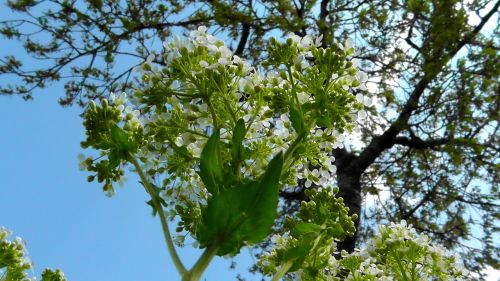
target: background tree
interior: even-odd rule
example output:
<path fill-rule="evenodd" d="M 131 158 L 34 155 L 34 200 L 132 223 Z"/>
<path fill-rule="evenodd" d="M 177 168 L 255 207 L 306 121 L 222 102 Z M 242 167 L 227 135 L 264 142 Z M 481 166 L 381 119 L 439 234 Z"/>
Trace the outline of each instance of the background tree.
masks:
<path fill-rule="evenodd" d="M 336 159 L 336 175 L 341 195 L 352 212 L 360 215 L 358 235 L 343 242 L 340 247 L 350 251 L 372 233 L 375 222 L 406 220 L 448 247 L 465 254 L 468 269 L 479 271 L 487 265 L 499 268 L 498 243 L 499 191 L 499 137 L 500 89 L 498 78 L 500 74 L 498 17 L 499 1 L 414 0 L 408 1 L 342 1 L 269 0 L 155 1 L 144 0 L 124 1 L 60 1 L 8 0 L 7 5 L 16 13 L 14 19 L 0 21 L 0 33 L 8 39 L 20 41 L 26 52 L 37 64 L 38 68 L 28 70 L 17 56 L 9 54 L 0 59 L 0 74 L 3 78 L 15 76 L 18 83 L 8 84 L 0 81 L 0 93 L 31 99 L 36 90 L 56 81 L 64 81 L 66 95 L 59 100 L 62 105 L 78 104 L 84 106 L 88 100 L 129 89 L 134 82 L 134 67 L 144 62 L 151 53 L 160 53 L 162 41 L 175 32 L 183 32 L 203 24 L 219 35 L 226 36 L 236 54 L 257 61 L 262 60 L 270 35 L 280 36 L 292 32 L 298 35 L 323 34 L 325 47 L 352 38 L 358 51 L 355 57 L 369 77 L 370 92 L 379 100 L 379 104 L 360 127 L 361 144 L 337 147 L 331 152 Z M 307 186 L 303 183 L 283 192 L 283 213 L 294 214 Z M 360 89 L 360 99 L 367 103 L 372 102 L 372 97 Z M 160 57 L 154 63 L 164 64 Z"/>

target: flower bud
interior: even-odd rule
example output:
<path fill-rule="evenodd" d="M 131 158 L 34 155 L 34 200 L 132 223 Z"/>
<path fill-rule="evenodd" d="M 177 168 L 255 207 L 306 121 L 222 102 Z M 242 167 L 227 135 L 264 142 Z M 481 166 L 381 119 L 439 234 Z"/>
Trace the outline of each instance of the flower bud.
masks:
<path fill-rule="evenodd" d="M 280 77 L 285 80 L 287 79 L 287 75 L 285 71 L 281 71 L 280 73 Z"/>

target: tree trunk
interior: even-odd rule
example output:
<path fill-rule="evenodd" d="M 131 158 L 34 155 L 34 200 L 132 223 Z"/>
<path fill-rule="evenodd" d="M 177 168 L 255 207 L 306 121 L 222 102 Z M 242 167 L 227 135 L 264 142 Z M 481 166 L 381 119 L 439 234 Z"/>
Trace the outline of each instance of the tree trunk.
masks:
<path fill-rule="evenodd" d="M 356 232 L 352 237 L 348 237 L 343 241 L 338 244 L 338 251 L 345 250 L 350 253 L 353 252 L 356 245 L 357 237 L 357 230 L 360 224 L 361 202 L 361 187 L 360 178 L 361 174 L 357 168 L 353 165 L 357 157 L 343 149 L 334 151 L 334 154 L 336 158 L 337 174 L 337 178 L 339 190 L 338 196 L 343 198 L 345 204 L 349 209 L 350 215 L 355 214 L 359 217 L 355 221 Z"/>

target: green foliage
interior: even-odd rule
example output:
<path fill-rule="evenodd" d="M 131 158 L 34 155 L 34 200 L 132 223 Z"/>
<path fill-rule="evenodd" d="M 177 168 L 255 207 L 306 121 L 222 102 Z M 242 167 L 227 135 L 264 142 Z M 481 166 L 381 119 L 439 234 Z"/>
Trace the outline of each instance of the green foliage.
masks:
<path fill-rule="evenodd" d="M 209 199 L 206 207 L 202 209 L 202 223 L 196 237 L 202 247 L 216 246 L 220 250 L 216 251 L 218 255 L 237 254 L 242 246 L 247 245 L 252 245 L 260 242 L 270 233 L 277 214 L 279 180 L 283 163 L 283 156 L 280 153 L 271 160 L 265 173 L 260 181 L 253 181 L 236 186 L 227 187 L 219 193 L 215 193 Z"/>
<path fill-rule="evenodd" d="M 306 133 L 306 131 L 303 118 L 301 113 L 298 108 L 298 106 L 294 103 L 293 102 L 290 106 L 290 117 L 291 123 L 293 127 L 297 132 L 298 134 L 302 134 Z"/>
<path fill-rule="evenodd" d="M 116 103 L 112 106 L 109 105 L 107 100 L 104 99 L 99 107 L 94 102 L 90 103 L 89 108 L 84 115 L 84 125 L 86 129 L 86 140 L 80 143 L 83 148 L 92 147 L 106 152 L 108 158 L 98 161 L 90 157 L 86 158 L 82 157 L 83 165 L 87 170 L 97 173 L 89 177 L 89 181 L 93 181 L 97 177 L 98 182 L 104 182 L 103 189 L 108 195 L 112 195 L 114 192 L 113 182 L 119 182 L 124 174 L 121 164 L 127 161 L 131 155 L 135 154 L 139 146 L 142 142 L 142 127 L 138 126 L 136 117 L 129 113 L 123 114 L 116 106 L 122 105 L 122 101 L 116 98 Z M 117 126 L 123 123 L 123 127 Z"/>
<path fill-rule="evenodd" d="M 417 235 L 414 228 L 407 226 L 405 220 L 398 224 L 393 223 L 389 226 L 380 226 L 379 231 L 369 243 L 366 248 L 360 251 L 349 254 L 345 252 L 341 253 L 343 258 L 339 261 L 340 268 L 347 271 L 350 277 L 355 278 L 355 280 L 386 280 L 391 277 L 394 280 L 464 280 L 463 277 L 467 272 L 459 261 L 459 257 L 450 253 L 440 246 L 431 244 L 426 235 Z"/>
<path fill-rule="evenodd" d="M 219 131 L 215 131 L 208 140 L 201 154 L 200 161 L 200 170 L 199 174 L 203 182 L 209 193 L 214 194 L 214 195 L 218 193 L 223 182 L 223 170 L 222 172 L 223 165 L 221 161 L 219 143 L 220 134 Z"/>
<path fill-rule="evenodd" d="M 124 130 L 119 127 L 115 125 L 111 129 L 111 139 L 114 146 L 112 149 L 112 152 L 116 153 L 119 158 L 125 160 L 129 157 L 127 156 L 133 154 L 137 151 L 137 145 L 129 140 L 129 136 Z"/>
<path fill-rule="evenodd" d="M 233 131 L 231 142 L 231 148 L 232 164 L 233 168 L 238 175 L 240 164 L 244 160 L 243 156 L 244 152 L 243 142 L 245 138 L 246 132 L 245 123 L 243 119 L 239 119 L 236 124 Z"/>
<path fill-rule="evenodd" d="M 275 273 L 280 264 L 291 263 L 288 272 L 296 272 L 300 271 L 300 277 L 303 280 L 329 280 L 330 277 L 335 275 L 336 271 L 330 272 L 332 260 L 332 254 L 335 249 L 336 245 L 334 241 L 341 241 L 348 236 L 353 236 L 355 229 L 353 221 L 356 219 L 356 215 L 350 216 L 342 198 L 334 197 L 339 188 L 336 188 L 332 191 L 328 189 L 317 190 L 311 189 L 306 191 L 309 201 L 302 201 L 296 218 L 287 217 L 283 228 L 279 231 L 283 234 L 274 238 L 275 247 L 270 253 L 264 254 L 259 262 L 259 265 L 265 274 Z"/>
<path fill-rule="evenodd" d="M 58 269 L 54 270 L 56 271 L 49 269 L 45 269 L 42 273 L 41 277 L 41 281 L 66 281 L 66 277 L 65 279 L 63 272 Z"/>

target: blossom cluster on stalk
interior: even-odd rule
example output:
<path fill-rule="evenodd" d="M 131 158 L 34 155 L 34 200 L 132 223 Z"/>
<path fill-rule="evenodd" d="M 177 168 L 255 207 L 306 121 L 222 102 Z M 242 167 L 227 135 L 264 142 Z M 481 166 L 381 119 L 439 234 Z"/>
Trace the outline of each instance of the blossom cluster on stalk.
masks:
<path fill-rule="evenodd" d="M 424 234 L 418 235 L 413 227 L 403 220 L 398 224 L 392 223 L 387 226 L 379 226 L 378 234 L 372 238 L 364 249 L 349 254 L 344 251 L 341 253 L 342 259 L 337 262 L 338 267 L 348 271 L 348 276 L 343 280 L 378 280 L 382 281 L 395 280 L 421 281 L 428 280 L 468 280 L 468 271 L 464 269 L 462 260 L 458 255 L 452 253 L 441 246 L 431 242 L 428 236 Z"/>
<path fill-rule="evenodd" d="M 222 41 L 207 33 L 206 27 L 198 27 L 187 39 L 176 37 L 171 41 L 164 43 L 165 52 L 160 55 L 151 54 L 143 65 L 136 69 L 141 75 L 141 82 L 133 94 L 111 95 L 111 100 L 102 100 L 101 104 L 91 103 L 85 119 L 88 137 L 83 146 L 91 146 L 101 151 L 100 158 L 83 157 L 81 167 L 96 173 L 88 179 L 104 182 L 104 189 L 109 195 L 114 192 L 113 183 L 123 179 L 123 167 L 111 159 L 102 158 L 109 152 L 108 138 L 98 132 L 104 133 L 113 125 L 119 125 L 137 145 L 136 153 L 144 169 L 159 189 L 162 197 L 169 206 L 172 218 L 187 207 L 196 209 L 209 197 L 198 173 L 199 160 L 203 148 L 214 129 L 220 130 L 220 141 L 229 147 L 236 122 L 240 119 L 244 121 L 246 131 L 243 142 L 243 161 L 238 164 L 238 174 L 247 179 L 255 179 L 261 175 L 271 158 L 279 152 L 291 151 L 282 180 L 283 185 L 295 186 L 301 179 L 307 188 L 313 185 L 332 186 L 336 169 L 334 157 L 330 154 L 333 148 L 342 147 L 345 140 L 365 114 L 362 102 L 358 101 L 352 91 L 365 89 L 366 74 L 360 72 L 350 57 L 354 52 L 353 48 L 336 47 L 326 49 L 321 47 L 321 36 L 317 38 L 310 36 L 301 37 L 291 34 L 284 43 L 272 38 L 268 51 L 270 55 L 261 67 L 254 67 L 247 61 L 234 54 Z M 195 209 L 181 226 L 190 232 L 194 232 L 198 213 Z M 224 162 L 228 162 L 231 154 L 227 150 L 222 152 Z M 162 61 L 166 67 L 153 66 L 153 61 Z M 289 148 L 299 138 L 300 143 L 295 147 Z"/>
<path fill-rule="evenodd" d="M 358 250 L 350 254 L 343 250 L 337 260 L 332 254 L 336 251 L 336 239 L 331 238 L 322 241 L 315 247 L 321 251 L 307 252 L 306 260 L 312 261 L 293 273 L 297 280 L 314 280 L 337 281 L 343 280 L 364 281 L 397 281 L 402 280 L 411 281 L 444 280 L 468 280 L 468 271 L 464 268 L 461 258 L 442 247 L 432 243 L 426 235 L 418 235 L 413 227 L 403 220 L 399 224 L 392 223 L 387 226 L 379 226 L 379 231 L 367 244 L 365 248 Z M 285 235 L 275 235 L 271 240 L 274 246 L 270 252 L 266 252 L 262 255 L 258 264 L 264 273 L 271 275 L 278 270 L 283 263 L 287 252 L 297 247 L 298 241 L 294 234 L 286 231 Z M 320 237 L 319 232 L 312 239 Z M 309 266 L 314 262 L 314 266 Z"/>

